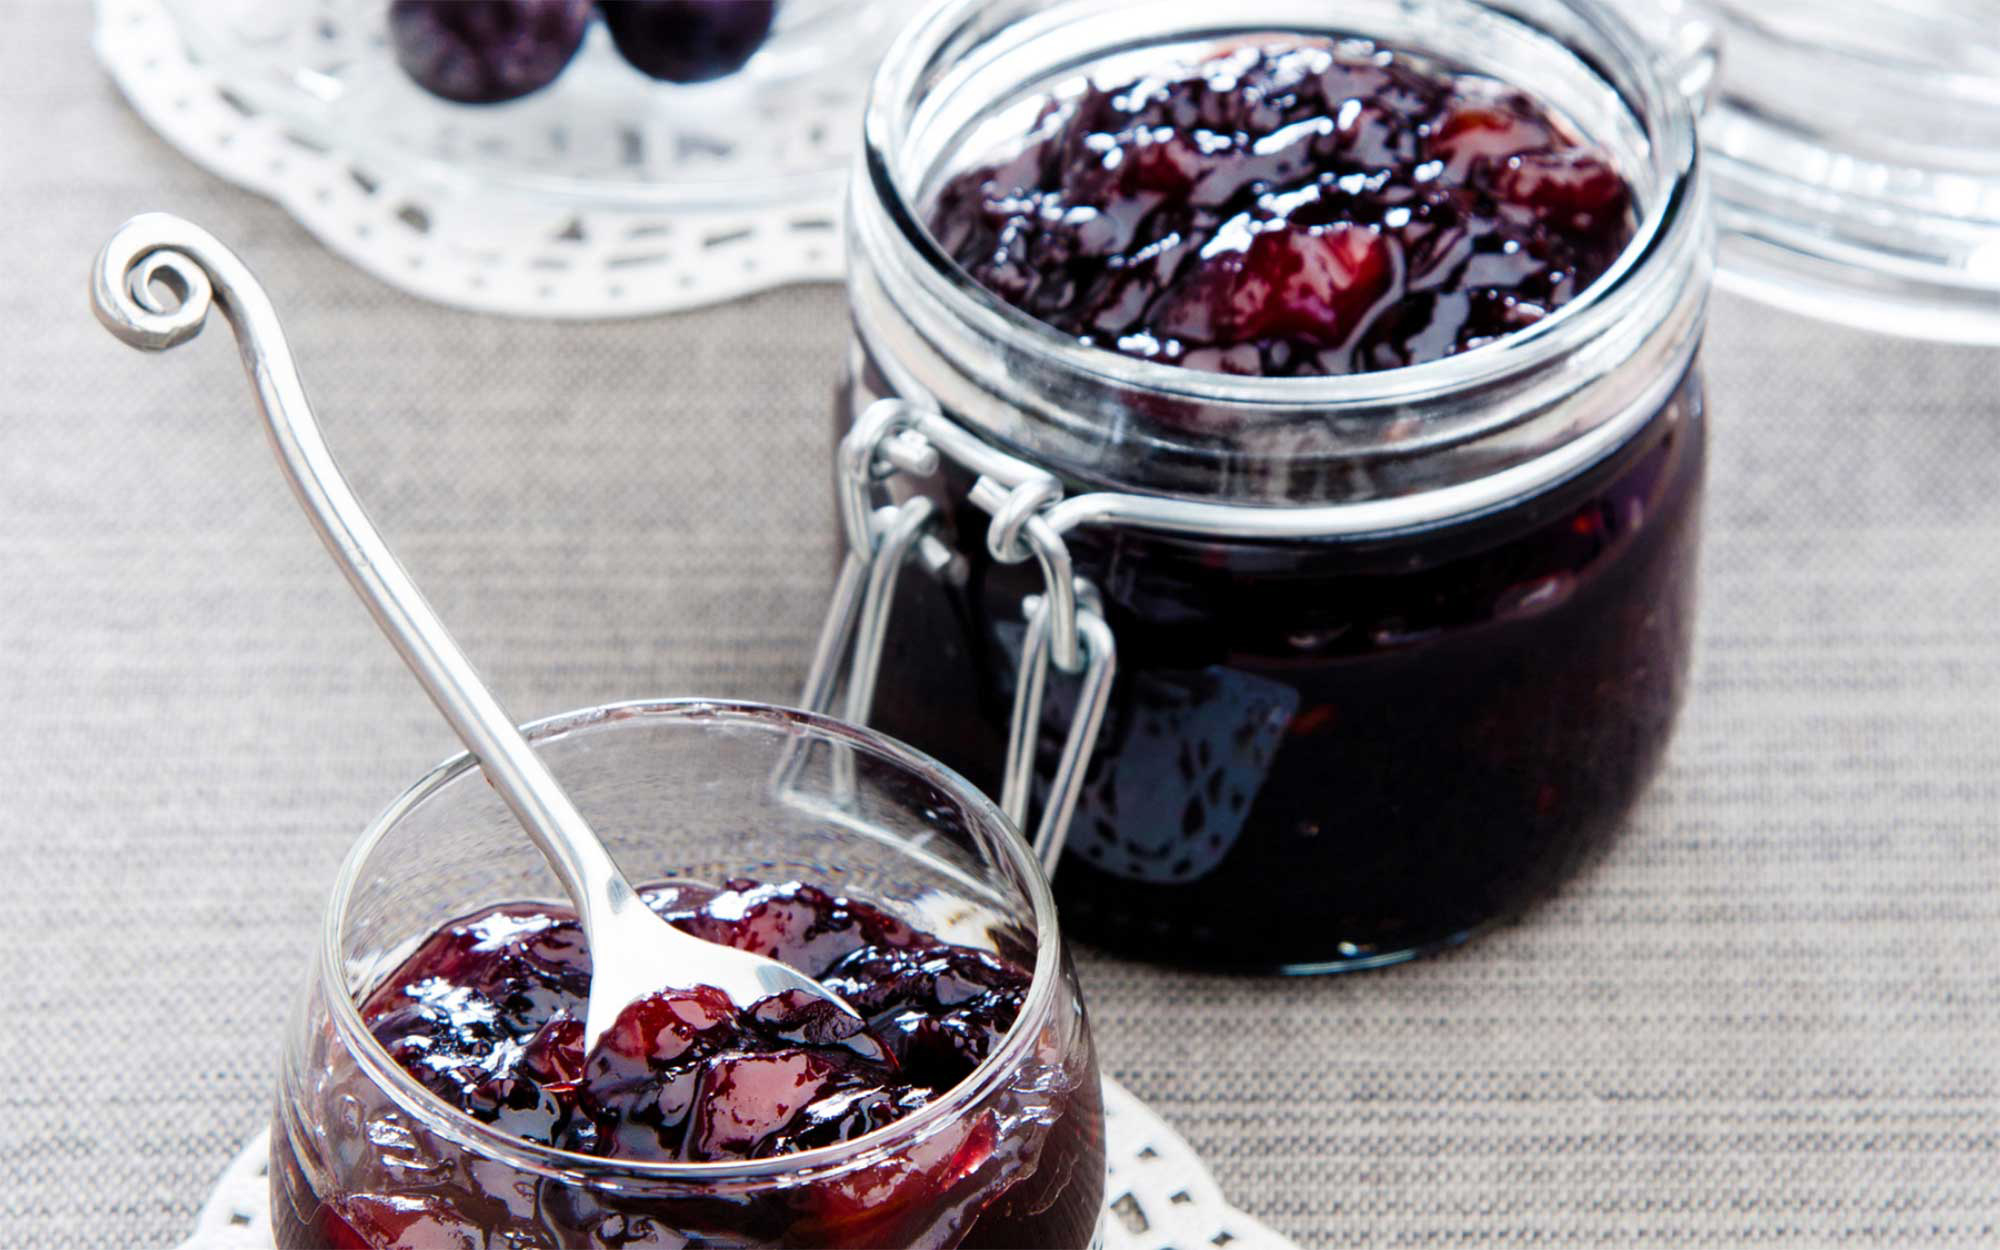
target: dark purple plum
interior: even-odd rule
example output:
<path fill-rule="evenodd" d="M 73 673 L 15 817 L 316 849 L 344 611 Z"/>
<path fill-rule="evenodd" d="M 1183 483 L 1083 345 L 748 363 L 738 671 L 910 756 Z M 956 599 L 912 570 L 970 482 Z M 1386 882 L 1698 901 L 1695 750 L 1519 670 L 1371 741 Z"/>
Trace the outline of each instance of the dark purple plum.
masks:
<path fill-rule="evenodd" d="M 399 64 L 416 83 L 433 94 L 459 103 L 497 103 L 519 98 L 547 86 L 560 75 L 581 45 L 592 15 L 591 0 L 394 0 L 389 10 L 389 31 Z"/>
<path fill-rule="evenodd" d="M 721 892 L 685 883 L 649 891 L 647 899 L 673 923 L 711 940 L 772 955 L 823 980 L 867 1013 L 869 1031 L 833 1027 L 781 994 L 746 1014 L 715 989 L 667 992 L 631 1005 L 588 1055 L 580 1047 L 589 980 L 587 952 L 569 912 L 553 906 L 501 907 L 459 921 L 426 943 L 366 1001 L 362 1012 L 380 1041 L 425 1085 L 463 1111 L 527 1139 L 609 1157 L 705 1160 L 757 1157 L 844 1140 L 914 1110 L 970 1073 L 1012 1024 L 1028 986 L 1028 972 L 993 955 L 936 941 L 873 907 L 797 883 L 773 887 L 735 881 Z M 817 1114 L 821 1103 L 838 1103 L 840 1114 Z"/>
<path fill-rule="evenodd" d="M 599 0 L 599 7 L 621 55 L 636 68 L 654 78 L 677 83 L 698 83 L 724 77 L 742 68 L 764 42 L 774 21 L 777 0 Z"/>

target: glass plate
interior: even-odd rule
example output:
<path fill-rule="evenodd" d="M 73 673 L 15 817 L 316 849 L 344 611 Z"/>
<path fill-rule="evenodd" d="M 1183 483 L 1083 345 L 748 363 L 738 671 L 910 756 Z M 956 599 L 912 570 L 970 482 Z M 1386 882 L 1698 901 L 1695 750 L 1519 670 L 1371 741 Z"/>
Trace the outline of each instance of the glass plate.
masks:
<path fill-rule="evenodd" d="M 737 77 L 693 87 L 656 83 L 623 63 L 600 24 L 556 84 L 524 99 L 495 106 L 457 105 L 431 97 L 406 79 L 391 58 L 384 30 L 385 0 L 96 0 L 96 54 L 137 112 L 183 154 L 221 177 L 277 201 L 334 253 L 402 290 L 437 302 L 483 312 L 554 318 L 622 317 L 696 308 L 787 283 L 840 280 L 840 199 L 873 63 L 916 0 L 785 0 L 773 38 Z"/>
<path fill-rule="evenodd" d="M 614 207 L 651 212 L 718 209 L 837 193 L 853 143 L 818 107 L 829 97 L 858 98 L 882 49 L 913 6 L 906 0 L 783 0 L 770 39 L 741 71 L 708 84 L 684 85 L 653 81 L 620 58 L 602 21 L 593 21 L 582 47 L 554 84 L 518 100 L 495 105 L 462 105 L 431 96 L 403 74 L 387 41 L 385 0 L 163 0 L 191 58 L 249 109 L 275 118 L 301 136 L 376 166 L 386 177 L 413 178 L 477 193 L 550 200 L 578 210 Z"/>

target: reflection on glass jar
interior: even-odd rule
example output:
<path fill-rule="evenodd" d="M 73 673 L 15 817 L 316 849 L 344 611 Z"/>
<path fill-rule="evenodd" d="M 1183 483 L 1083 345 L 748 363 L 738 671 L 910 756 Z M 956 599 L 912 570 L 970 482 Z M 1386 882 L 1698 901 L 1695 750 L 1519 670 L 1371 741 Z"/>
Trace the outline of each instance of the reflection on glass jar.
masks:
<path fill-rule="evenodd" d="M 1697 355 L 1708 296 L 1710 233 L 1688 106 L 1649 47 L 1598 6 L 1555 0 L 1497 5 L 1465 0 L 1340 5 L 1250 0 L 1220 21 L 1202 5 L 1056 2 L 943 6 L 902 38 L 878 80 L 850 216 L 855 345 L 839 425 L 888 395 L 938 413 L 1062 485 L 1058 523 L 1079 575 L 1095 587 L 1117 644 L 1117 678 L 1055 881 L 1070 931 L 1125 954 L 1248 969 L 1316 970 L 1379 964 L 1452 942 L 1521 910 L 1609 838 L 1658 765 L 1681 699 L 1689 659 L 1705 427 Z M 1540 105 L 1611 160 L 1630 187 L 1633 240 L 1594 284 L 1522 331 L 1425 364 L 1346 376 L 1247 377 L 1180 367 L 1088 346 L 999 300 L 951 260 L 923 224 L 942 187 L 1025 132 L 1051 95 L 1073 99 L 1086 76 L 1110 84 L 1278 32 L 1387 47 L 1534 91 Z M 1036 566 L 998 563 L 987 541 L 991 507 L 970 502 L 975 473 L 947 454 L 935 473 L 891 475 L 888 494 L 931 496 L 950 560 L 932 558 L 898 584 L 873 719 L 991 789 L 999 787 L 1022 634 L 1022 598 L 1044 589 Z M 1074 702 L 1059 679 L 1043 705 L 1037 783 L 1045 793 Z"/>
<path fill-rule="evenodd" d="M 898 745 L 805 714 L 750 705 L 683 702 L 606 707 L 541 723 L 529 735 L 636 880 L 801 882 L 876 906 L 895 922 L 1030 971 L 1017 1019 L 968 1077 L 887 1125 L 817 1149 L 717 1162 L 610 1158 L 537 1144 L 439 1098 L 386 1051 L 358 1006 L 433 933 L 499 903 L 550 898 L 556 887 L 508 811 L 464 757 L 440 768 L 394 804 L 352 853 L 335 889 L 320 959 L 288 1041 L 273 1134 L 272 1193 L 277 1245 L 287 1248 L 357 1245 L 373 1250 L 487 1243 L 522 1247 L 637 1246 L 1087 1246 L 1099 1221 L 1104 1185 L 1102 1112 L 1094 1052 L 1043 878 L 997 811 L 960 779 Z"/>

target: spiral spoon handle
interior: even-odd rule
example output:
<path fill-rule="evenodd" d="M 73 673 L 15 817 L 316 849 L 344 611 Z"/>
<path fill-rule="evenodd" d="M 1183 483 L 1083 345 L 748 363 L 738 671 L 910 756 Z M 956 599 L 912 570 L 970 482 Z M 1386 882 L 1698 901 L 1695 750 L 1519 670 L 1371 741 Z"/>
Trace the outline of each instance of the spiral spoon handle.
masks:
<path fill-rule="evenodd" d="M 592 951 L 594 970 L 585 1043 L 593 1044 L 629 1001 L 671 986 L 715 985 L 743 1007 L 783 990 L 804 990 L 854 1017 L 853 1009 L 815 981 L 778 962 L 703 941 L 668 925 L 647 908 L 564 790 L 507 715 L 367 515 L 324 440 L 270 298 L 241 260 L 210 233 L 172 214 L 136 216 L 118 229 L 99 254 L 90 284 L 95 315 L 115 337 L 141 350 L 164 351 L 198 335 L 213 305 L 230 321 L 274 450 L 293 492 L 329 551 L 382 630 L 540 850 L 574 903 Z M 160 296 L 161 285 L 177 298 L 171 306 Z"/>

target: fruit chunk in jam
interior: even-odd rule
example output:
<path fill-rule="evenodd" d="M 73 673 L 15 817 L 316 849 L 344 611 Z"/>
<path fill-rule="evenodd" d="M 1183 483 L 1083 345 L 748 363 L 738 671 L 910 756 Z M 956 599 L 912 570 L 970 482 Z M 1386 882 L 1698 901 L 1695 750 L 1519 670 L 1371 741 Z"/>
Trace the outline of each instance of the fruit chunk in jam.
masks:
<path fill-rule="evenodd" d="M 1296 41 L 1234 48 L 1162 76 L 1085 88 L 1066 100 L 1050 99 L 1026 143 L 1005 159 L 955 176 L 936 194 L 931 229 L 954 260 L 1000 298 L 1084 343 L 1151 360 L 1241 375 L 1335 375 L 1412 365 L 1471 349 L 1532 325 L 1569 301 L 1608 269 L 1633 234 L 1630 189 L 1608 159 L 1524 93 L 1370 45 Z"/>
<path fill-rule="evenodd" d="M 743 1010 L 715 989 L 670 990 L 631 1004 L 588 1054 L 581 1045 L 591 963 L 575 918 L 566 908 L 531 903 L 499 906 L 452 923 L 426 940 L 362 1002 L 362 1020 L 392 1058 L 445 1103 L 517 1138 L 609 1160 L 712 1163 L 760 1159 L 847 1142 L 916 1112 L 970 1075 L 1015 1024 L 1032 976 L 1009 955 L 943 942 L 874 907 L 806 885 L 734 881 L 721 889 L 681 882 L 644 891 L 649 904 L 687 932 L 786 961 L 844 996 L 866 1019 L 863 1027 L 802 994 L 778 995 Z M 392 1191 L 320 1195 L 314 1227 L 295 1226 L 286 1245 L 330 1244 L 382 1250 L 464 1244 L 541 1246 L 549 1228 L 569 1228 L 591 1245 L 681 1245 L 638 1230 L 665 1231 L 658 1215 L 561 1190 L 541 1195 L 523 1212 L 518 1177 L 489 1188 L 475 1166 L 456 1178 L 402 1166 L 414 1178 Z M 774 1213 L 746 1206 L 710 1218 L 757 1244 L 858 1245 L 839 1230 L 892 1237 L 899 1208 L 936 1199 L 997 1153 L 992 1126 L 976 1118 L 939 1135 L 928 1159 L 792 1196 Z M 1056 1142 L 1034 1189 L 1070 1179 L 1085 1143 Z M 1008 1225 L 1010 1205 L 999 1201 L 993 1222 L 1006 1236 L 1067 1237 L 1059 1225 Z M 1062 1194 L 1060 1186 L 1035 1198 L 1032 1210 L 1046 1213 Z M 370 1132 L 391 1156 L 407 1142 Z M 1077 1109 L 1095 1097 L 1078 1092 Z"/>

